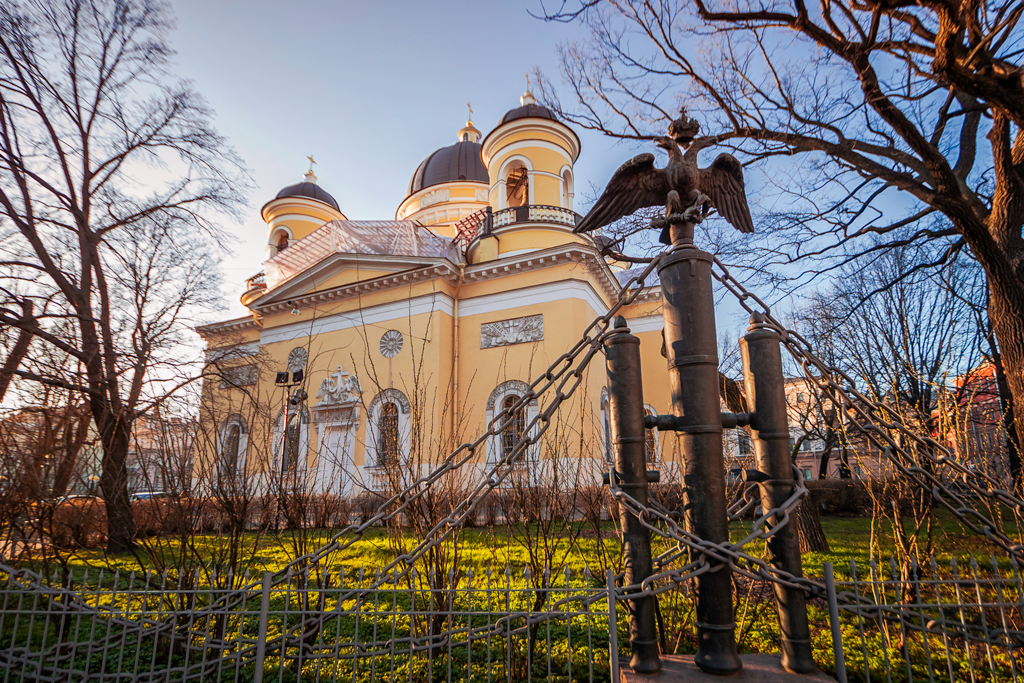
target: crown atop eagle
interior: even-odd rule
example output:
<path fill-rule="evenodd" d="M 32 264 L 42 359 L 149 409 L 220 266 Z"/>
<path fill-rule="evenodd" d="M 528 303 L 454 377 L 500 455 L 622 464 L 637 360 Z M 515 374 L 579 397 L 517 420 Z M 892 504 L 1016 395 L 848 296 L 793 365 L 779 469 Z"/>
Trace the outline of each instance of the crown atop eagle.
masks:
<path fill-rule="evenodd" d="M 698 121 L 687 116 L 685 108 L 682 108 L 679 117 L 670 123 L 668 130 L 668 134 L 679 144 L 686 144 L 692 142 L 695 137 L 699 134 L 700 128 Z"/>

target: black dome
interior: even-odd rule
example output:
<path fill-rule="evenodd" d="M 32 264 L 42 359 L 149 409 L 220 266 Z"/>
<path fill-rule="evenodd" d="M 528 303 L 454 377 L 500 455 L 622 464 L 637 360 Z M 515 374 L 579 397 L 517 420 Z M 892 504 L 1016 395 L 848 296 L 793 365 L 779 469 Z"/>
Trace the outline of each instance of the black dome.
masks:
<path fill-rule="evenodd" d="M 552 120 L 557 120 L 553 113 L 546 107 L 534 103 L 530 103 L 511 110 L 504 115 L 499 123 L 501 125 L 513 120 L 525 118 L 542 118 Z"/>
<path fill-rule="evenodd" d="M 316 200 L 327 204 L 331 206 L 336 210 L 340 212 L 340 207 L 336 200 L 326 191 L 320 187 L 314 182 L 303 181 L 296 184 L 285 187 L 276 195 L 276 198 L 293 197 L 304 197 Z"/>
<path fill-rule="evenodd" d="M 489 182 L 489 176 L 481 157 L 481 145 L 475 142 L 464 141 L 439 149 L 425 159 L 414 172 L 409 185 L 408 196 L 430 186 L 453 181 Z"/>

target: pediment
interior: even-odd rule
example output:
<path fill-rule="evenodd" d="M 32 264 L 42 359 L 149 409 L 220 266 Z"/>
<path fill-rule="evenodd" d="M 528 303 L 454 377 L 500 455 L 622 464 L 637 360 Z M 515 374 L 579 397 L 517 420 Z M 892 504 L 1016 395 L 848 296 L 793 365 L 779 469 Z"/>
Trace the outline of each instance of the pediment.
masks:
<path fill-rule="evenodd" d="M 268 292 L 252 305 L 255 309 L 308 295 L 375 281 L 402 273 L 421 270 L 428 267 L 449 264 L 446 259 L 438 258 L 351 254 L 332 254 L 305 271 L 296 275 Z"/>

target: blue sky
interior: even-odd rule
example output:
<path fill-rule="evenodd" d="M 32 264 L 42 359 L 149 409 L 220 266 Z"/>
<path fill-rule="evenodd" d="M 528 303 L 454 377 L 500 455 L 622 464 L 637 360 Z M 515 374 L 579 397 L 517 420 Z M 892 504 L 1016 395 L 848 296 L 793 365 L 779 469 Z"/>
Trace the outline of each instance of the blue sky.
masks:
<path fill-rule="evenodd" d="M 472 102 L 476 126 L 486 134 L 506 111 L 516 106 L 525 86 L 525 73 L 539 67 L 550 75 L 557 75 L 556 42 L 579 34 L 575 27 L 540 22 L 527 13 L 540 5 L 532 2 L 333 2 L 304 0 L 292 3 L 176 0 L 177 29 L 171 34 L 179 76 L 191 79 L 215 110 L 217 126 L 245 160 L 256 184 L 243 224 L 223 226 L 234 236 L 233 255 L 224 262 L 225 294 L 229 308 L 218 316 L 246 314 L 237 299 L 245 278 L 261 270 L 266 234 L 258 209 L 282 187 L 298 181 L 308 166 L 305 155 L 314 154 L 319 184 L 333 194 L 350 219 L 391 219 L 404 196 L 410 176 L 422 159 L 438 148 L 451 144 L 466 118 L 466 101 Z M 584 150 L 576 167 L 581 189 L 606 182 L 618 165 L 637 150 L 580 130 Z"/>
<path fill-rule="evenodd" d="M 301 0 L 289 3 L 230 0 L 173 0 L 178 26 L 169 38 L 177 53 L 175 68 L 178 76 L 192 80 L 216 112 L 216 125 L 243 158 L 256 184 L 242 222 L 222 226 L 232 235 L 231 254 L 223 261 L 225 310 L 210 312 L 209 320 L 248 315 L 239 302 L 245 279 L 261 270 L 267 231 L 258 210 L 283 187 L 298 182 L 308 166 L 306 155 L 314 155 L 319 184 L 332 193 L 350 219 L 391 219 L 405 195 L 409 179 L 419 163 L 436 149 L 452 144 L 466 117 L 466 101 L 473 103 L 474 123 L 486 135 L 508 109 L 516 107 L 526 86 L 525 74 L 539 68 L 558 84 L 557 43 L 587 38 L 577 26 L 541 22 L 528 13 L 540 11 L 539 1 L 368 2 Z M 621 163 L 644 149 L 578 129 L 583 151 L 576 165 L 578 211 L 584 212 L 591 187 L 602 187 Z M 745 317 L 736 306 L 727 304 L 719 314 L 719 327 L 744 329 Z"/>

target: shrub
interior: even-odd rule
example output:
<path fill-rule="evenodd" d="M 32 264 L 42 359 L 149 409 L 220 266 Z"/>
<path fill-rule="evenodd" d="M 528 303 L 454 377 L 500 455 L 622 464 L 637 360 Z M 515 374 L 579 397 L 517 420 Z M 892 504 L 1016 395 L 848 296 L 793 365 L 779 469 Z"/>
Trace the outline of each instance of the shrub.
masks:
<path fill-rule="evenodd" d="M 825 479 L 806 481 L 813 502 L 826 514 L 841 516 L 870 516 L 872 512 L 872 499 L 869 481 L 860 479 Z"/>
<path fill-rule="evenodd" d="M 69 500 L 58 503 L 52 513 L 50 534 L 52 543 L 59 547 L 100 547 L 105 543 L 107 535 L 107 517 L 104 502 L 99 498 L 92 497 Z"/>

